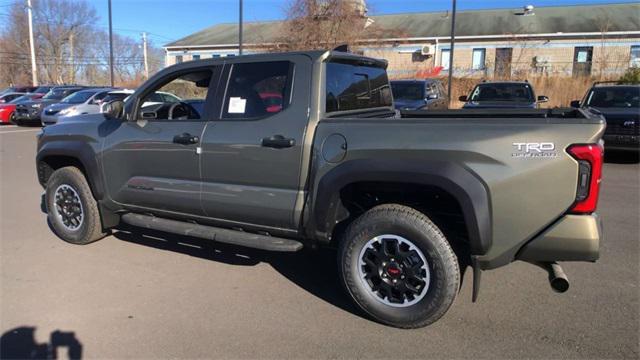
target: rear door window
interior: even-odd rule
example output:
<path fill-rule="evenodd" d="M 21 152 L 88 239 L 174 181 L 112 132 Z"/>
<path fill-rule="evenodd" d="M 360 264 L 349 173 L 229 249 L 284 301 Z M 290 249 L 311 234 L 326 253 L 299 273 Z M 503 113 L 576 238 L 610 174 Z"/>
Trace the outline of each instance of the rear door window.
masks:
<path fill-rule="evenodd" d="M 243 63 L 234 64 L 229 78 L 222 111 L 222 119 L 257 119 L 267 117 L 285 110 L 289 104 L 292 83 L 293 63 L 286 61 L 274 61 L 272 62 Z"/>
<path fill-rule="evenodd" d="M 326 64 L 326 112 L 369 109 L 369 108 L 388 107 L 392 105 L 392 98 L 387 75 L 385 69 L 376 67 L 359 65 L 350 63 L 330 62 Z"/>

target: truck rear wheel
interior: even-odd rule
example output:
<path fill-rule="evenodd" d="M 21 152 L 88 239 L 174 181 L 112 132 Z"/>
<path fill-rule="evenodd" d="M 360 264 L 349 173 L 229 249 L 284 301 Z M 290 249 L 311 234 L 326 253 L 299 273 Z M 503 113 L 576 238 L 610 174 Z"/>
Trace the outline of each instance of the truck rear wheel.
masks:
<path fill-rule="evenodd" d="M 339 264 L 342 281 L 351 297 L 366 313 L 379 322 L 401 328 L 416 328 L 428 325 L 436 321 L 444 315 L 455 300 L 460 285 L 460 271 L 456 255 L 445 237 L 435 224 L 424 214 L 407 206 L 388 204 L 370 209 L 350 224 L 343 235 L 339 251 Z"/>
<path fill-rule="evenodd" d="M 56 234 L 65 241 L 75 244 L 87 244 L 100 239 L 105 236 L 102 227 L 97 203 L 83 174 L 77 167 L 62 167 L 55 171 L 47 181 L 46 196 L 48 219 Z"/>

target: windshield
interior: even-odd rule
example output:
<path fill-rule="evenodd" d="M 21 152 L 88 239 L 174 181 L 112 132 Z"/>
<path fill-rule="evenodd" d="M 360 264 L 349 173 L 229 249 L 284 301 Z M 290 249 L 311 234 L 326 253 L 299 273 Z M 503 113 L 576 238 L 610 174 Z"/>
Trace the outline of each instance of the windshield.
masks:
<path fill-rule="evenodd" d="M 395 100 L 420 100 L 425 98 L 424 93 L 424 85 L 421 83 L 391 83 L 392 93 Z"/>
<path fill-rule="evenodd" d="M 110 93 L 112 94 L 108 94 L 103 100 L 103 103 L 105 103 L 116 100 L 123 100 L 129 96 L 131 94 L 123 93 Z"/>
<path fill-rule="evenodd" d="M 34 93 L 45 94 L 50 91 L 51 88 L 49 86 L 45 86 L 43 87 L 39 87 L 35 90 L 33 91 Z"/>
<path fill-rule="evenodd" d="M 587 106 L 604 108 L 636 108 L 640 107 L 640 86 L 635 87 L 630 86 L 626 87 L 594 88 L 589 94 L 586 103 Z"/>
<path fill-rule="evenodd" d="M 64 97 L 65 89 L 53 89 L 49 91 L 43 98 L 44 99 L 58 100 L 63 98 Z"/>
<path fill-rule="evenodd" d="M 23 95 L 9 102 L 10 103 L 15 104 L 23 101 L 27 101 L 33 99 L 29 96 Z"/>
<path fill-rule="evenodd" d="M 81 91 L 72 94 L 64 98 L 61 102 L 62 103 L 73 104 L 78 104 L 83 103 L 97 93 L 94 91 Z"/>
<path fill-rule="evenodd" d="M 481 102 L 485 101 L 494 102 L 534 102 L 533 93 L 529 84 L 493 83 L 491 84 L 483 84 L 476 86 L 469 100 L 473 102 Z"/>

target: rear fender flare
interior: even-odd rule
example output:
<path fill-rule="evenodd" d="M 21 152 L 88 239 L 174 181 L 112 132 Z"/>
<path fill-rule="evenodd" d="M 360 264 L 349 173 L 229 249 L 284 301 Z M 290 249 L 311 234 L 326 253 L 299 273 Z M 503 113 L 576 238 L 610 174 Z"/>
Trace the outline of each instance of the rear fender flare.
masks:
<path fill-rule="evenodd" d="M 312 197 L 312 203 L 308 208 L 311 214 L 305 217 L 306 221 L 307 236 L 320 240 L 328 241 L 336 223 L 346 218 L 349 214 L 340 201 L 340 191 L 349 184 L 366 181 L 395 182 L 438 187 L 452 195 L 458 202 L 462 210 L 469 238 L 471 254 L 476 255 L 486 254 L 492 244 L 492 215 L 489 191 L 485 183 L 469 169 L 456 163 L 436 161 L 390 160 L 380 160 L 365 159 L 347 161 L 333 168 L 320 179 L 316 190 Z"/>

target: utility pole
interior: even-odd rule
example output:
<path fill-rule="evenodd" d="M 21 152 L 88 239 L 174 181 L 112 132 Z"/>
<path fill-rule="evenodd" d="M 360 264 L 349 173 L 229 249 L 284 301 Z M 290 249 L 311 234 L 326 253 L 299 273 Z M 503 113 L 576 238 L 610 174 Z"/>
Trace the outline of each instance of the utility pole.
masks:
<path fill-rule="evenodd" d="M 239 55 L 242 55 L 243 51 L 243 0 L 239 0 Z"/>
<path fill-rule="evenodd" d="M 70 57 L 70 70 L 69 68 L 70 76 L 70 84 L 73 84 L 75 81 L 75 74 L 74 53 L 74 37 L 73 28 L 69 35 Z"/>
<path fill-rule="evenodd" d="M 454 57 L 455 35 L 455 27 L 456 5 L 456 0 L 452 0 L 452 10 L 451 33 L 451 40 L 449 58 L 448 91 L 448 98 L 450 103 L 452 101 L 451 96 L 452 90 L 453 72 L 454 66 L 453 68 Z"/>
<path fill-rule="evenodd" d="M 149 77 L 148 59 L 147 40 L 147 36 L 146 32 L 142 32 L 143 48 L 144 65 L 145 73 L 145 78 L 148 79 Z"/>
<path fill-rule="evenodd" d="M 38 83 L 37 70 L 35 55 L 35 49 L 33 29 L 32 8 L 31 0 L 27 0 L 28 19 L 29 33 L 31 58 L 32 76 L 32 85 L 37 87 Z"/>
<path fill-rule="evenodd" d="M 112 20 L 112 13 L 111 0 L 108 0 L 108 7 L 109 29 L 109 56 L 110 78 L 110 84 L 113 88 L 114 84 L 114 70 L 113 57 L 113 43 Z"/>

